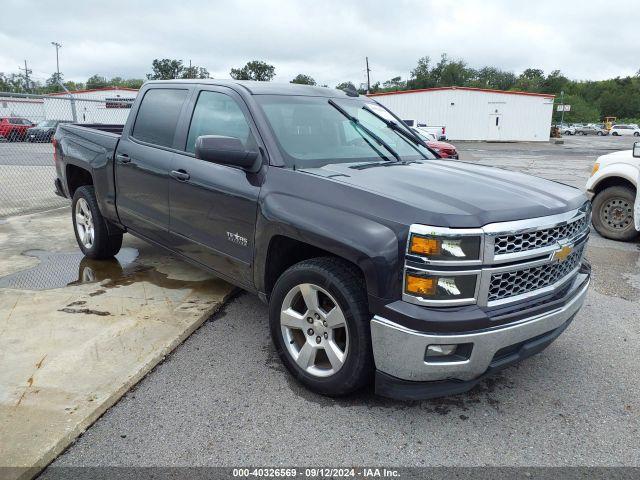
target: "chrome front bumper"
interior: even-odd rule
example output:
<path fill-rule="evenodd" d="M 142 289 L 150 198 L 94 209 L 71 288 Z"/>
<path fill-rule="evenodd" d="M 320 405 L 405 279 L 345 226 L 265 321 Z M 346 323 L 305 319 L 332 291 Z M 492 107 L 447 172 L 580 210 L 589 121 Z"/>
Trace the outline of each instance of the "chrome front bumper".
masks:
<path fill-rule="evenodd" d="M 375 362 L 378 371 L 398 379 L 415 382 L 426 382 L 444 380 L 455 380 L 466 381 L 476 379 L 488 370 L 497 352 L 504 348 L 512 346 L 552 331 L 564 325 L 576 314 L 583 304 L 589 282 L 587 281 L 574 293 L 572 298 L 563 306 L 554 310 L 522 320 L 514 324 L 478 332 L 466 334 L 441 335 L 418 332 L 404 327 L 379 316 L 375 316 L 371 321 L 372 342 Z M 448 362 L 425 362 L 425 354 L 427 346 L 437 344 L 472 344 L 472 349 L 468 359 Z"/>

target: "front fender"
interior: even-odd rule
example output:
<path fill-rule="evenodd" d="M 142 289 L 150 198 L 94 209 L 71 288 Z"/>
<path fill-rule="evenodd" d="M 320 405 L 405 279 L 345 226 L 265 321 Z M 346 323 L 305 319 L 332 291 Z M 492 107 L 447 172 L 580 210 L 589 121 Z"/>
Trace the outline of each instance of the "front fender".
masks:
<path fill-rule="evenodd" d="M 264 198 L 257 218 L 254 280 L 258 291 L 265 292 L 265 275 L 267 255 L 270 243 L 274 236 L 282 235 L 324 250 L 343 258 L 357 265 L 364 273 L 368 293 L 379 298 L 389 297 L 396 289 L 399 298 L 400 287 L 402 252 L 404 245 L 401 231 L 396 232 L 390 227 L 359 215 L 314 202 L 280 193 L 271 193 Z"/>
<path fill-rule="evenodd" d="M 638 178 L 640 169 L 632 165 L 620 163 L 615 163 L 610 165 L 606 165 L 600 168 L 594 175 L 588 179 L 586 186 L 588 192 L 595 193 L 599 184 L 605 179 L 618 177 L 626 180 L 632 183 L 637 189 L 639 183 Z"/>

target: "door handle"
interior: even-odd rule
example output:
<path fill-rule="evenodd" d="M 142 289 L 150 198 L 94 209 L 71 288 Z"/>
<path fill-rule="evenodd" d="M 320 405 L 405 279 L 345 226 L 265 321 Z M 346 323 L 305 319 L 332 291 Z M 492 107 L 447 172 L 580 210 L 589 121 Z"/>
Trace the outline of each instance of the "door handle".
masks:
<path fill-rule="evenodd" d="M 117 161 L 124 164 L 129 163 L 131 162 L 131 158 L 126 154 L 116 154 L 115 158 L 116 158 Z"/>
<path fill-rule="evenodd" d="M 185 171 L 181 169 L 179 170 L 172 170 L 170 175 L 180 181 L 186 181 L 190 179 L 190 175 Z"/>

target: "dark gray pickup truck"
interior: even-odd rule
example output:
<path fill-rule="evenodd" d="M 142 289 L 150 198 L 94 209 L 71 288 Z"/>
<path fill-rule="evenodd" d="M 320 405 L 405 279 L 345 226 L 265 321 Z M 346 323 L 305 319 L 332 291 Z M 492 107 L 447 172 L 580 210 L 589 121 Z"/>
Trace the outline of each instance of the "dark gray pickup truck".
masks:
<path fill-rule="evenodd" d="M 148 82 L 141 89 L 125 125 L 59 125 L 54 142 L 58 193 L 72 200 L 72 216 L 78 244 L 86 256 L 101 260 L 117 254 L 125 231 L 160 246 L 258 296 L 269 305 L 270 334 L 283 363 L 297 379 L 315 392 L 342 396 L 374 382 L 378 394 L 415 400 L 467 391 L 484 377 L 544 349 L 568 326 L 583 303 L 591 273 L 583 254 L 589 234 L 590 206 L 584 194 L 575 188 L 531 176 L 462 162 L 441 160 L 397 117 L 371 99 L 332 89 L 283 84 L 201 80 Z"/>

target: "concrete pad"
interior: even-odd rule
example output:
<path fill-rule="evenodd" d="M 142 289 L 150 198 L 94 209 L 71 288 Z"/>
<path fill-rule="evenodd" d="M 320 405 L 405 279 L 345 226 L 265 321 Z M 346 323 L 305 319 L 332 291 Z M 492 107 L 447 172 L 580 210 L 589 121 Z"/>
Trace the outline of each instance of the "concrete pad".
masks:
<path fill-rule="evenodd" d="M 54 212 L 12 218 L 0 225 L 0 468 L 0 478 L 30 478 L 50 462 L 127 391 L 220 307 L 233 290 L 232 286 L 161 251 L 130 236 L 125 236 L 125 245 L 116 260 L 99 262 L 84 258 L 75 244 L 68 207 Z"/>

